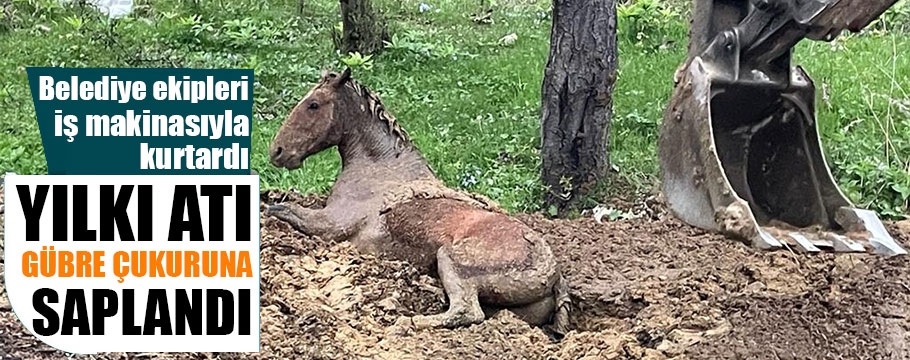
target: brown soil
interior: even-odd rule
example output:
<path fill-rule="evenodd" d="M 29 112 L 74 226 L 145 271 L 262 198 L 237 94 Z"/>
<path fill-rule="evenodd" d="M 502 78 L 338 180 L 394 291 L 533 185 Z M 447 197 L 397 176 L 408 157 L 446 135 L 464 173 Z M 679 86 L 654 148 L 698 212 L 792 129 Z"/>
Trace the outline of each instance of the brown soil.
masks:
<path fill-rule="evenodd" d="M 799 255 L 784 251 L 766 253 L 680 223 L 658 212 L 646 219 L 599 223 L 589 219 L 550 221 L 539 215 L 518 215 L 520 219 L 544 234 L 563 265 L 573 299 L 572 330 L 561 342 L 553 342 L 544 330 L 528 326 L 504 310 L 480 325 L 452 330 L 414 330 L 395 324 L 399 316 L 437 313 L 445 309 L 445 297 L 437 280 L 420 275 L 410 264 L 360 255 L 347 243 L 332 244 L 294 232 L 287 224 L 263 218 L 261 247 L 262 285 L 262 352 L 258 354 L 167 354 L 179 358 L 247 358 L 351 359 L 360 358 L 401 359 L 582 359 L 910 359 L 910 257 L 886 259 L 870 255 Z M 43 346 L 22 328 L 8 306 L 4 289 L 0 286 L 0 359 L 29 358 L 61 358 L 66 355 Z M 910 225 L 889 223 L 890 230 L 902 244 L 910 244 Z M 311 204 L 319 200 L 290 195 L 296 201 Z M 128 357 L 166 357 L 163 354 L 133 354 Z M 125 354 L 104 354 L 100 358 L 127 358 Z"/>

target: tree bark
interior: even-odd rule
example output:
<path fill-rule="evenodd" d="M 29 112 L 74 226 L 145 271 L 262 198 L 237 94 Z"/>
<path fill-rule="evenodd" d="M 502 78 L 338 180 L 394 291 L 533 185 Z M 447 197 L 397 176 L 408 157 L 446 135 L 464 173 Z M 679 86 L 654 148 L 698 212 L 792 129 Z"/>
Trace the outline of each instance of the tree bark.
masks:
<path fill-rule="evenodd" d="M 383 41 L 388 39 L 386 27 L 384 20 L 379 13 L 375 11 L 371 5 L 370 0 L 340 0 L 340 4 L 343 23 L 343 32 L 341 42 L 341 49 L 343 53 L 359 52 L 362 54 L 371 54 L 380 51 L 384 46 Z"/>
<path fill-rule="evenodd" d="M 609 167 L 609 135 L 613 88 L 615 82 L 617 61 L 615 0 L 554 0 L 549 55 L 542 86 L 542 112 L 541 121 L 542 143 L 542 181 L 546 188 L 544 201 L 549 211 L 556 210 L 556 215 L 565 216 L 567 212 L 576 208 L 604 177 Z"/>

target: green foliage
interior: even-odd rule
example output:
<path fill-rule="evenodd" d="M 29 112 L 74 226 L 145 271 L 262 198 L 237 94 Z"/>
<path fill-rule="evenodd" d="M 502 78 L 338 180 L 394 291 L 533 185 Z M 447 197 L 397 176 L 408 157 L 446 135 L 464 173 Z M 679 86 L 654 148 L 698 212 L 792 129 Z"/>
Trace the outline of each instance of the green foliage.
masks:
<path fill-rule="evenodd" d="M 492 23 L 476 24 L 469 15 L 478 12 L 477 0 L 433 1 L 431 11 L 419 12 L 419 0 L 373 1 L 387 16 L 394 35 L 380 55 L 337 54 L 331 35 L 340 20 L 337 1 L 322 0 L 306 1 L 300 13 L 297 0 L 226 0 L 214 2 L 187 0 L 136 1 L 139 6 L 131 16 L 112 22 L 78 1 L 62 6 L 55 0 L 0 0 L 0 96 L 0 172 L 41 173 L 46 171 L 24 66 L 143 67 L 253 68 L 256 74 L 252 166 L 261 176 L 262 187 L 327 192 L 341 166 L 337 154 L 329 151 L 307 160 L 302 169 L 291 172 L 274 168 L 268 163 L 267 148 L 281 122 L 318 77 L 321 69 L 346 65 L 354 68 L 354 77 L 379 93 L 446 184 L 490 196 L 512 211 L 548 211 L 540 208 L 539 156 L 540 86 L 549 48 L 550 0 L 488 2 Z M 822 139 L 832 170 L 846 194 L 860 205 L 896 217 L 906 214 L 910 183 L 910 96 L 905 84 L 910 84 L 910 39 L 900 31 L 882 31 L 906 23 L 906 6 L 900 1 L 884 18 L 877 31 L 848 36 L 831 43 L 806 42 L 797 47 L 796 60 L 808 70 L 818 85 L 818 116 Z M 661 115 L 672 88 L 672 74 L 684 58 L 686 38 L 685 1 L 630 0 L 618 4 L 619 72 L 614 94 L 611 139 L 612 180 L 604 186 L 607 194 L 619 188 L 626 192 L 650 190 L 657 180 L 656 142 Z M 603 220 L 615 220 L 632 215 L 603 206 Z M 498 41 L 513 32 L 519 40 L 502 47 Z M 591 207 L 605 200 L 599 196 L 586 201 Z"/>
<path fill-rule="evenodd" d="M 225 20 L 221 21 L 205 21 L 201 15 L 184 16 L 170 19 L 171 13 L 165 19 L 173 22 L 175 26 L 172 35 L 174 41 L 199 47 L 206 47 L 216 49 L 226 49 L 235 50 L 249 48 L 267 48 L 277 42 L 296 39 L 296 32 L 290 29 L 294 23 L 294 19 L 290 19 L 283 24 L 278 24 L 270 20 L 259 20 L 251 18 Z"/>
<path fill-rule="evenodd" d="M 870 29 L 881 31 L 895 31 L 905 33 L 910 29 L 910 5 L 907 5 L 907 0 L 896 2 L 893 6 L 884 12 L 878 19 L 874 20 L 872 24 L 868 25 Z"/>
<path fill-rule="evenodd" d="M 903 87 L 910 82 L 910 59 L 903 55 L 910 46 L 910 39 L 898 32 L 885 33 L 873 31 L 865 35 L 846 36 L 831 43 L 807 43 L 799 45 L 796 61 L 804 63 L 811 62 L 811 74 L 815 78 L 819 93 L 818 116 L 820 130 L 831 170 L 845 194 L 860 206 L 874 209 L 886 217 L 899 218 L 910 212 L 910 149 L 910 88 Z"/>
<path fill-rule="evenodd" d="M 344 64 L 349 67 L 358 69 L 371 70 L 373 66 L 372 55 L 368 55 L 364 56 L 358 52 L 353 53 L 349 53 L 348 56 L 342 58 L 341 61 Z"/>
<path fill-rule="evenodd" d="M 386 50 L 400 57 L 411 60 L 436 59 L 434 60 L 445 59 L 457 60 L 459 55 L 471 55 L 466 53 L 462 53 L 457 50 L 450 39 L 444 39 L 432 41 L 423 40 L 427 36 L 424 32 L 417 30 L 411 30 L 400 34 L 393 34 L 391 40 L 385 42 L 385 46 Z"/>
<path fill-rule="evenodd" d="M 685 22 L 681 21 L 681 11 L 675 8 L 668 3 L 660 0 L 626 0 L 619 3 L 616 8 L 618 25 L 617 35 L 623 42 L 647 49 L 661 48 L 670 42 L 676 41 L 685 36 L 686 31 Z"/>

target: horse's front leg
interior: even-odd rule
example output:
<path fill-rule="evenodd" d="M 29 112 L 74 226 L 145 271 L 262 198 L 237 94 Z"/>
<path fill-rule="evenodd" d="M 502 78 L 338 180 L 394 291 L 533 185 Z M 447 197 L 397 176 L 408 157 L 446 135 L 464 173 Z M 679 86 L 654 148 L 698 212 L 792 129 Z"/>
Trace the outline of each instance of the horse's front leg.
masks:
<path fill-rule="evenodd" d="M 274 217 L 288 223 L 295 229 L 307 235 L 316 236 L 329 240 L 342 240 L 354 233 L 356 223 L 333 218 L 330 213 L 323 209 L 316 209 L 306 208 L 296 204 L 287 203 L 271 205 L 265 211 L 265 215 Z"/>

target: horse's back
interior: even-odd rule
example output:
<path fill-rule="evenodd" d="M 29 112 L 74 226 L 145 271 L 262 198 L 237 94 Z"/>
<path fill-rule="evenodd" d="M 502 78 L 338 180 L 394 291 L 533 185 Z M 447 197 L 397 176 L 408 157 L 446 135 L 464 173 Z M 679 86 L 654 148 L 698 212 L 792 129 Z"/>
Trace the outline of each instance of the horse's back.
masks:
<path fill-rule="evenodd" d="M 492 303 L 526 302 L 524 294 L 545 292 L 555 279 L 555 261 L 547 245 L 540 235 L 523 223 L 503 213 L 486 210 L 458 200 L 448 199 L 416 199 L 397 205 L 386 214 L 386 224 L 390 237 L 390 246 L 385 248 L 387 253 L 430 271 L 435 270 L 436 253 L 440 247 L 445 247 L 448 255 L 453 261 L 461 278 L 488 279 L 479 282 L 481 297 Z M 499 283 L 513 283 L 505 287 Z"/>

